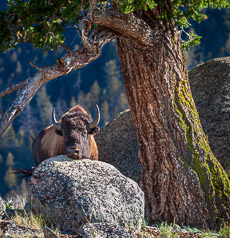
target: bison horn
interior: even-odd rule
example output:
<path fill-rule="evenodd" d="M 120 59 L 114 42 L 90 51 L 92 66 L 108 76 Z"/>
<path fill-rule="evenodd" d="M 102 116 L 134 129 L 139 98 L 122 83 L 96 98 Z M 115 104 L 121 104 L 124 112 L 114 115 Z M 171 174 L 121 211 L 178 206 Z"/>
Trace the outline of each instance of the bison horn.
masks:
<path fill-rule="evenodd" d="M 91 129 L 95 128 L 98 124 L 100 120 L 100 111 L 98 105 L 96 105 L 97 113 L 97 114 L 94 120 L 89 123 L 89 125 L 90 129 Z"/>
<path fill-rule="evenodd" d="M 52 123 L 56 129 L 60 131 L 61 130 L 61 126 L 60 123 L 57 122 L 55 114 L 55 108 L 53 108 L 52 115 Z"/>

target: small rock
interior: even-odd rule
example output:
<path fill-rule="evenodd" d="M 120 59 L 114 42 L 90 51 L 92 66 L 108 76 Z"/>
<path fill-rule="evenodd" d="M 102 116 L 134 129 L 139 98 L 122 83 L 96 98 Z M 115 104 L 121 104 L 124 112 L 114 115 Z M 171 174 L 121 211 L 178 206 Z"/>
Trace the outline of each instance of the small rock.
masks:
<path fill-rule="evenodd" d="M 0 219 L 2 219 L 5 213 L 6 209 L 6 204 L 4 200 L 0 197 Z"/>

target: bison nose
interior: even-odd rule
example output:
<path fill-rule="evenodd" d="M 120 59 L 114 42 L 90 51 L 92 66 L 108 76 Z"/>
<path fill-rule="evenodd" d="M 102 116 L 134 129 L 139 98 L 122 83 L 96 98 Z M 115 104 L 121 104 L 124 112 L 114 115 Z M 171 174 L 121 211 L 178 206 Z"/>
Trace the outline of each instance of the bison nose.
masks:
<path fill-rule="evenodd" d="M 80 151 L 79 149 L 75 149 L 74 152 L 74 153 L 79 155 Z"/>
<path fill-rule="evenodd" d="M 75 159 L 79 159 L 80 157 L 80 149 L 76 148 L 71 148 L 67 150 L 67 156 L 70 158 Z"/>

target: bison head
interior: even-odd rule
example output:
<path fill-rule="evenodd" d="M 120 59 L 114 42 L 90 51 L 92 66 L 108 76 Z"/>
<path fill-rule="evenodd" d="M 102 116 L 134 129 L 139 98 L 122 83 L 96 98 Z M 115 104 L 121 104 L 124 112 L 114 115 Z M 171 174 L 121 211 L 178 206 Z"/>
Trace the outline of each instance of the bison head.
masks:
<path fill-rule="evenodd" d="M 67 156 L 73 159 L 80 159 L 83 157 L 89 157 L 90 153 L 90 149 L 92 137 L 93 134 L 99 132 L 99 127 L 97 126 L 100 120 L 100 113 L 99 108 L 96 104 L 97 114 L 95 119 L 91 121 L 90 116 L 84 111 L 79 110 L 77 111 L 69 112 L 63 115 L 63 116 L 59 122 L 57 122 L 55 114 L 55 109 L 53 109 L 52 116 L 52 122 L 55 128 L 64 138 L 64 143 Z"/>

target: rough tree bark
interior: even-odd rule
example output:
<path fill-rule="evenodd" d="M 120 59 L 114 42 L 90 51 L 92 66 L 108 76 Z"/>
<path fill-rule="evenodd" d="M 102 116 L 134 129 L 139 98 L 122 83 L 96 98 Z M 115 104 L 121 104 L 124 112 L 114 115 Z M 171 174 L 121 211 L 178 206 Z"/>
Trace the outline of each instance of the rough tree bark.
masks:
<path fill-rule="evenodd" d="M 219 227 L 221 222 L 230 220 L 230 185 L 227 175 L 211 151 L 199 120 L 198 114 L 191 94 L 185 60 L 180 44 L 180 38 L 176 26 L 173 21 L 169 22 L 154 19 L 154 14 L 147 15 L 145 12 L 141 17 L 156 31 L 161 35 L 161 40 L 157 39 L 152 47 L 144 47 L 134 41 L 122 36 L 118 37 L 118 48 L 122 72 L 129 104 L 137 131 L 139 143 L 139 156 L 143 169 L 141 185 L 145 193 L 146 203 L 146 214 L 149 221 L 154 223 L 164 221 L 187 225 L 213 229 Z"/>

